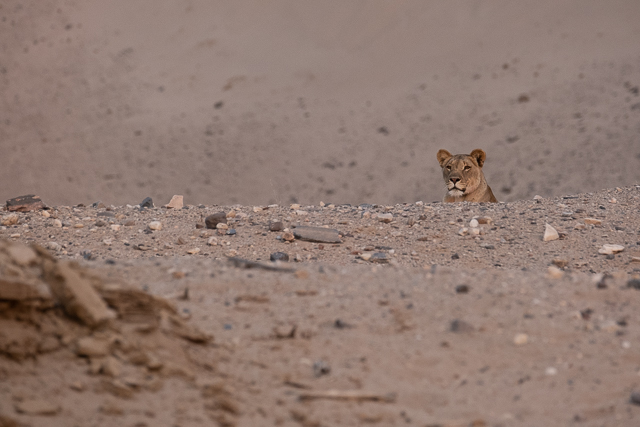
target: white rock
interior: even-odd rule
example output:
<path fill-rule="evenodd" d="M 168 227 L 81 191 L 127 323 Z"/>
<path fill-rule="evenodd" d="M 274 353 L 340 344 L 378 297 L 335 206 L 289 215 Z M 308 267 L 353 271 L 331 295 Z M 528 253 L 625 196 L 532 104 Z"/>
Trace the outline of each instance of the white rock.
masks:
<path fill-rule="evenodd" d="M 208 245 L 211 246 L 216 246 L 218 245 L 218 241 L 216 237 L 210 237 L 207 242 Z"/>
<path fill-rule="evenodd" d="M 460 229 L 459 228 L 458 234 L 462 236 L 467 235 L 469 230 L 467 229 L 469 228 L 464 227 Z"/>
<path fill-rule="evenodd" d="M 151 230 L 155 230 L 155 231 L 163 229 L 162 228 L 162 223 L 159 221 L 153 221 L 148 224 L 148 228 Z"/>
<path fill-rule="evenodd" d="M 166 208 L 181 209 L 183 206 L 183 196 L 181 195 L 174 195 L 170 201 L 167 205 L 165 205 Z"/>
<path fill-rule="evenodd" d="M 42 210 L 41 213 L 42 216 L 46 218 L 49 218 L 50 217 L 50 213 L 48 211 L 44 210 Z"/>
<path fill-rule="evenodd" d="M 192 255 L 195 254 L 196 254 L 200 252 L 200 248 L 195 248 L 188 250 L 187 253 Z"/>
<path fill-rule="evenodd" d="M 621 245 L 611 244 L 604 244 L 598 251 L 598 253 L 605 255 L 613 254 L 621 252 L 625 249 L 625 247 Z"/>
<path fill-rule="evenodd" d="M 545 370 L 545 374 L 549 376 L 553 376 L 557 374 L 558 373 L 557 368 L 553 367 L 547 367 Z"/>
<path fill-rule="evenodd" d="M 550 225 L 549 224 L 545 224 L 545 230 L 543 238 L 543 241 L 551 241 L 559 239 L 559 235 L 556 229 Z"/>
<path fill-rule="evenodd" d="M 515 345 L 523 345 L 528 343 L 528 335 L 524 333 L 520 333 L 516 334 L 513 341 Z"/>
<path fill-rule="evenodd" d="M 478 228 L 472 228 L 469 230 L 471 235 L 480 235 L 480 231 L 482 231 Z"/>
<path fill-rule="evenodd" d="M 59 228 L 63 227 L 62 226 L 62 223 L 60 219 L 54 219 L 54 223 L 53 221 L 54 227 Z"/>
<path fill-rule="evenodd" d="M 10 215 L 3 216 L 0 222 L 1 225 L 6 226 L 14 225 L 18 223 L 19 218 L 17 214 L 8 214 Z"/>
<path fill-rule="evenodd" d="M 386 213 L 382 214 L 378 214 L 377 217 L 380 222 L 389 223 L 393 221 L 393 215 L 390 213 Z"/>
<path fill-rule="evenodd" d="M 474 219 L 471 220 L 469 224 L 471 228 L 476 228 L 480 225 L 479 224 L 478 220 L 474 218 Z"/>
<path fill-rule="evenodd" d="M 584 218 L 583 220 L 585 224 L 597 225 L 601 225 L 602 223 L 602 221 L 598 219 L 592 218 Z"/>
<path fill-rule="evenodd" d="M 120 230 L 121 226 L 118 224 L 113 224 L 111 225 L 110 226 L 110 227 L 112 231 L 116 231 L 116 232 Z"/>

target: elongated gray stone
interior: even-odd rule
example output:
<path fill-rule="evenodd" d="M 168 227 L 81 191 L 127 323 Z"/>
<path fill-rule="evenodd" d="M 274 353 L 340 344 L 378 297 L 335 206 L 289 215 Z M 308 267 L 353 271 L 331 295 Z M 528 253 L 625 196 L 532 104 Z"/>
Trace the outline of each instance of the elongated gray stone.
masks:
<path fill-rule="evenodd" d="M 327 243 L 342 243 L 338 230 L 320 227 L 302 226 L 294 228 L 293 233 L 296 239 L 304 240 L 312 242 Z"/>

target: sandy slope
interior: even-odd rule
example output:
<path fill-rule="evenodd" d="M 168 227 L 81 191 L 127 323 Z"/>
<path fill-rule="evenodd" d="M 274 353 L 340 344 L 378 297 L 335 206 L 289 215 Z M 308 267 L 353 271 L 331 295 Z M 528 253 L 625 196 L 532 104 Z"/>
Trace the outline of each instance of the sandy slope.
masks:
<path fill-rule="evenodd" d="M 308 2 L 114 1 L 110 2 L 10 1 L 2 3 L 0 27 L 1 50 L 0 99 L 3 106 L 0 134 L 3 155 L 0 159 L 1 199 L 29 193 L 43 194 L 54 204 L 88 203 L 100 199 L 113 204 L 136 203 L 146 196 L 165 199 L 176 193 L 191 196 L 195 203 L 245 204 L 290 203 L 390 203 L 440 200 L 440 185 L 435 154 L 439 147 L 462 153 L 481 146 L 489 154 L 485 170 L 500 200 L 515 200 L 537 194 L 551 196 L 638 183 L 640 109 L 639 5 L 637 1 L 433 2 Z"/>

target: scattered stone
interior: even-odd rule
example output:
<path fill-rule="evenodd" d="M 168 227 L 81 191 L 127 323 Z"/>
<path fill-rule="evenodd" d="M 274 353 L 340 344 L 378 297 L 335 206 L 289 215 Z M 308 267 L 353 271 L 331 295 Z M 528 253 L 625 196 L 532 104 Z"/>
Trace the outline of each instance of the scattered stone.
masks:
<path fill-rule="evenodd" d="M 153 202 L 151 197 L 146 197 L 140 204 L 140 209 L 151 208 L 155 207 L 154 206 Z"/>
<path fill-rule="evenodd" d="M 41 214 L 44 218 L 49 218 L 51 215 L 48 211 L 44 210 L 43 211 L 42 209 Z"/>
<path fill-rule="evenodd" d="M 554 259 L 552 262 L 552 264 L 559 268 L 565 268 L 568 264 L 569 263 L 567 260 L 563 259 Z"/>
<path fill-rule="evenodd" d="M 110 229 L 115 232 L 120 231 L 121 226 L 118 224 L 112 224 L 111 226 L 110 224 Z"/>
<path fill-rule="evenodd" d="M 489 225 L 493 223 L 493 222 L 492 218 L 488 217 L 478 217 L 477 220 L 479 224 L 484 224 Z"/>
<path fill-rule="evenodd" d="M 471 228 L 477 228 L 479 225 L 479 221 L 476 219 L 472 219 L 469 224 Z"/>
<path fill-rule="evenodd" d="M 621 245 L 611 244 L 604 244 L 598 251 L 599 254 L 608 255 L 612 255 L 621 252 L 625 249 L 625 247 Z"/>
<path fill-rule="evenodd" d="M 163 227 L 161 222 L 159 221 L 153 221 L 148 224 L 148 228 L 151 230 L 155 231 L 162 230 Z"/>
<path fill-rule="evenodd" d="M 461 236 L 464 236 L 468 234 L 469 233 L 469 229 L 467 227 L 463 227 L 458 230 L 458 234 Z"/>
<path fill-rule="evenodd" d="M 365 261 L 369 261 L 371 259 L 372 255 L 371 253 L 364 253 L 360 255 L 360 259 L 364 260 Z"/>
<path fill-rule="evenodd" d="M 58 219 L 54 219 L 53 225 L 57 228 L 61 228 L 63 226 L 61 220 Z"/>
<path fill-rule="evenodd" d="M 545 224 L 545 230 L 543 238 L 543 241 L 548 242 L 546 241 L 551 241 L 559 239 L 559 235 L 556 229 L 550 225 L 549 224 Z"/>
<path fill-rule="evenodd" d="M 378 220 L 381 222 L 385 223 L 389 223 L 393 221 L 393 215 L 390 213 L 381 213 L 377 215 Z"/>
<path fill-rule="evenodd" d="M 183 202 L 183 196 L 181 195 L 174 195 L 171 199 L 169 203 L 165 206 L 165 208 L 172 209 L 182 209 L 184 205 Z"/>
<path fill-rule="evenodd" d="M 640 405 L 640 391 L 633 391 L 630 396 L 630 401 L 631 403 L 636 405 Z"/>
<path fill-rule="evenodd" d="M 25 399 L 15 404 L 15 408 L 17 412 L 29 415 L 33 415 L 48 416 L 56 415 L 60 410 L 60 406 L 43 399 Z"/>
<path fill-rule="evenodd" d="M 112 356 L 107 356 L 104 361 L 102 365 L 101 372 L 105 375 L 112 377 L 119 377 L 122 372 L 122 364 L 119 360 Z"/>
<path fill-rule="evenodd" d="M 287 325 L 282 325 L 276 326 L 273 330 L 276 338 L 281 339 L 290 339 L 295 338 L 295 335 L 297 327 L 298 326 L 291 324 Z"/>
<path fill-rule="evenodd" d="M 218 241 L 216 237 L 210 237 L 207 242 L 207 245 L 212 246 L 216 246 L 218 245 Z"/>
<path fill-rule="evenodd" d="M 0 221 L 0 225 L 5 226 L 9 226 L 17 224 L 19 220 L 19 218 L 17 214 L 10 214 L 2 217 Z"/>
<path fill-rule="evenodd" d="M 529 338 L 527 334 L 523 333 L 520 333 L 516 334 L 513 341 L 515 345 L 516 345 L 520 346 L 528 343 Z"/>
<path fill-rule="evenodd" d="M 552 376 L 556 375 L 558 372 L 557 368 L 553 367 L 547 367 L 545 370 L 545 375 Z"/>
<path fill-rule="evenodd" d="M 270 260 L 273 261 L 283 261 L 288 262 L 289 260 L 289 256 L 287 253 L 281 252 L 275 252 L 271 254 L 270 255 Z"/>
<path fill-rule="evenodd" d="M 640 290 L 640 279 L 635 278 L 627 281 L 627 287 L 630 288 L 638 290 Z"/>
<path fill-rule="evenodd" d="M 269 225 L 269 231 L 274 232 L 282 231 L 284 228 L 284 226 L 282 222 L 281 221 L 278 221 L 274 222 L 270 222 Z"/>
<path fill-rule="evenodd" d="M 38 210 L 46 207 L 41 200 L 39 196 L 31 195 L 27 195 L 10 199 L 6 201 L 6 207 L 7 211 L 12 212 L 25 212 Z"/>
<path fill-rule="evenodd" d="M 295 238 L 306 241 L 322 243 L 342 243 L 338 230 L 320 227 L 300 226 L 295 228 L 293 232 Z"/>
<path fill-rule="evenodd" d="M 328 375 L 331 371 L 331 367 L 330 367 L 329 363 L 323 360 L 318 360 L 314 362 L 313 367 L 314 376 L 316 377 L 320 377 L 324 375 Z"/>
<path fill-rule="evenodd" d="M 491 244 L 484 243 L 480 245 L 480 246 L 485 249 L 491 250 L 495 249 L 495 246 L 492 244 Z"/>
<path fill-rule="evenodd" d="M 450 331 L 456 333 L 468 333 L 473 332 L 475 328 L 469 323 L 459 319 L 455 319 L 451 321 L 450 326 Z"/>
<path fill-rule="evenodd" d="M 586 224 L 597 225 L 601 225 L 602 223 L 602 221 L 598 219 L 592 218 L 584 218 L 583 221 Z"/>
<path fill-rule="evenodd" d="M 226 224 L 227 222 L 226 212 L 219 212 L 214 214 L 210 215 L 205 218 L 205 222 L 206 228 L 211 229 L 216 229 L 218 224 Z"/>
<path fill-rule="evenodd" d="M 195 248 L 188 250 L 187 253 L 188 254 L 192 255 L 197 254 L 201 251 L 200 248 Z"/>
<path fill-rule="evenodd" d="M 369 259 L 369 262 L 376 263 L 384 264 L 389 262 L 390 258 L 387 253 L 381 252 L 374 252 Z"/>
<path fill-rule="evenodd" d="M 464 284 L 462 285 L 457 285 L 455 289 L 456 293 L 460 293 L 465 294 L 469 292 L 470 288 L 468 285 Z"/>
<path fill-rule="evenodd" d="M 282 240 L 286 241 L 287 242 L 291 242 L 295 240 L 295 236 L 292 232 L 288 231 L 285 231 L 282 236 Z"/>

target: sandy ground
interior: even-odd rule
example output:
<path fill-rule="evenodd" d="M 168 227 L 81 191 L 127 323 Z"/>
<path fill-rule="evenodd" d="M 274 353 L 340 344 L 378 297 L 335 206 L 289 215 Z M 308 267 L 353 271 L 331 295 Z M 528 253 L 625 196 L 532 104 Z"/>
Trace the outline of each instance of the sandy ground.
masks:
<path fill-rule="evenodd" d="M 640 3 L 634 0 L 434 2 L 420 1 L 124 1 L 5 0 L 0 5 L 0 201 L 30 193 L 41 196 L 48 210 L 15 214 L 0 210 L 0 263 L 0 280 L 27 280 L 19 286 L 56 286 L 63 271 L 94 288 L 119 316 L 106 326 L 86 326 L 61 302 L 33 305 L 0 300 L 0 426 L 256 426 L 414 425 L 419 426 L 639 426 L 640 376 L 640 319 L 638 314 L 640 159 Z M 440 147 L 461 154 L 480 147 L 488 153 L 483 172 L 501 204 L 441 204 L 444 188 L 435 155 Z M 341 243 L 309 242 L 295 236 L 304 226 L 330 228 L 320 231 Z M 109 349 L 89 356 L 80 350 L 83 337 L 109 343 Z M 206 216 L 223 211 L 227 228 L 203 229 Z M 46 249 L 24 263 L 25 249 L 6 249 L 34 243 Z M 184 195 L 185 209 L 163 209 L 173 194 Z M 138 292 L 120 300 L 109 295 L 128 286 Z M 556 240 L 543 241 L 546 223 L 559 233 Z M 625 247 L 613 255 L 599 253 L 605 244 Z M 140 210 L 137 204 L 151 196 L 158 207 Z M 290 261 L 270 262 L 275 252 L 286 253 Z M 9 282 L 0 282 L 0 295 L 8 297 Z"/>
<path fill-rule="evenodd" d="M 57 207 L 44 211 L 17 214 L 17 222 L 0 230 L 3 239 L 44 246 L 59 261 L 74 260 L 104 288 L 124 285 L 168 299 L 184 320 L 214 338 L 203 345 L 186 341 L 153 341 L 145 347 L 166 358 L 182 357 L 181 370 L 147 367 L 145 379 L 134 382 L 128 369 L 138 369 L 125 342 L 151 340 L 147 332 L 128 332 L 127 326 L 93 330 L 70 325 L 46 348 L 18 361 L 7 357 L 9 326 L 28 321 L 4 305 L 1 367 L 0 414 L 18 425 L 238 425 L 328 426 L 335 425 L 498 426 L 542 425 L 637 426 L 640 408 L 631 402 L 631 394 L 640 387 L 640 319 L 636 309 L 640 296 L 640 239 L 638 235 L 640 186 L 554 198 L 494 204 L 441 204 L 289 206 L 187 206 L 182 209 L 123 207 Z M 76 356 L 80 337 L 116 334 L 120 348 L 111 355 L 124 367 L 117 371 L 106 370 L 103 357 Z M 341 243 L 310 242 L 287 236 L 306 226 L 336 231 Z M 56 415 L 32 415 L 19 408 L 34 401 L 52 404 Z M 226 212 L 227 224 L 216 229 L 199 228 L 205 217 L 218 212 Z M 598 252 L 606 243 L 624 246 L 623 251 L 609 256 Z M 546 223 L 557 229 L 558 239 L 543 241 Z M 47 322 L 34 322 L 36 337 L 47 336 Z M 118 379 L 130 385 L 128 393 L 107 386 Z M 291 261 L 275 263 L 268 260 L 276 252 L 286 253 Z M 269 231 L 280 221 L 281 231 Z"/>

